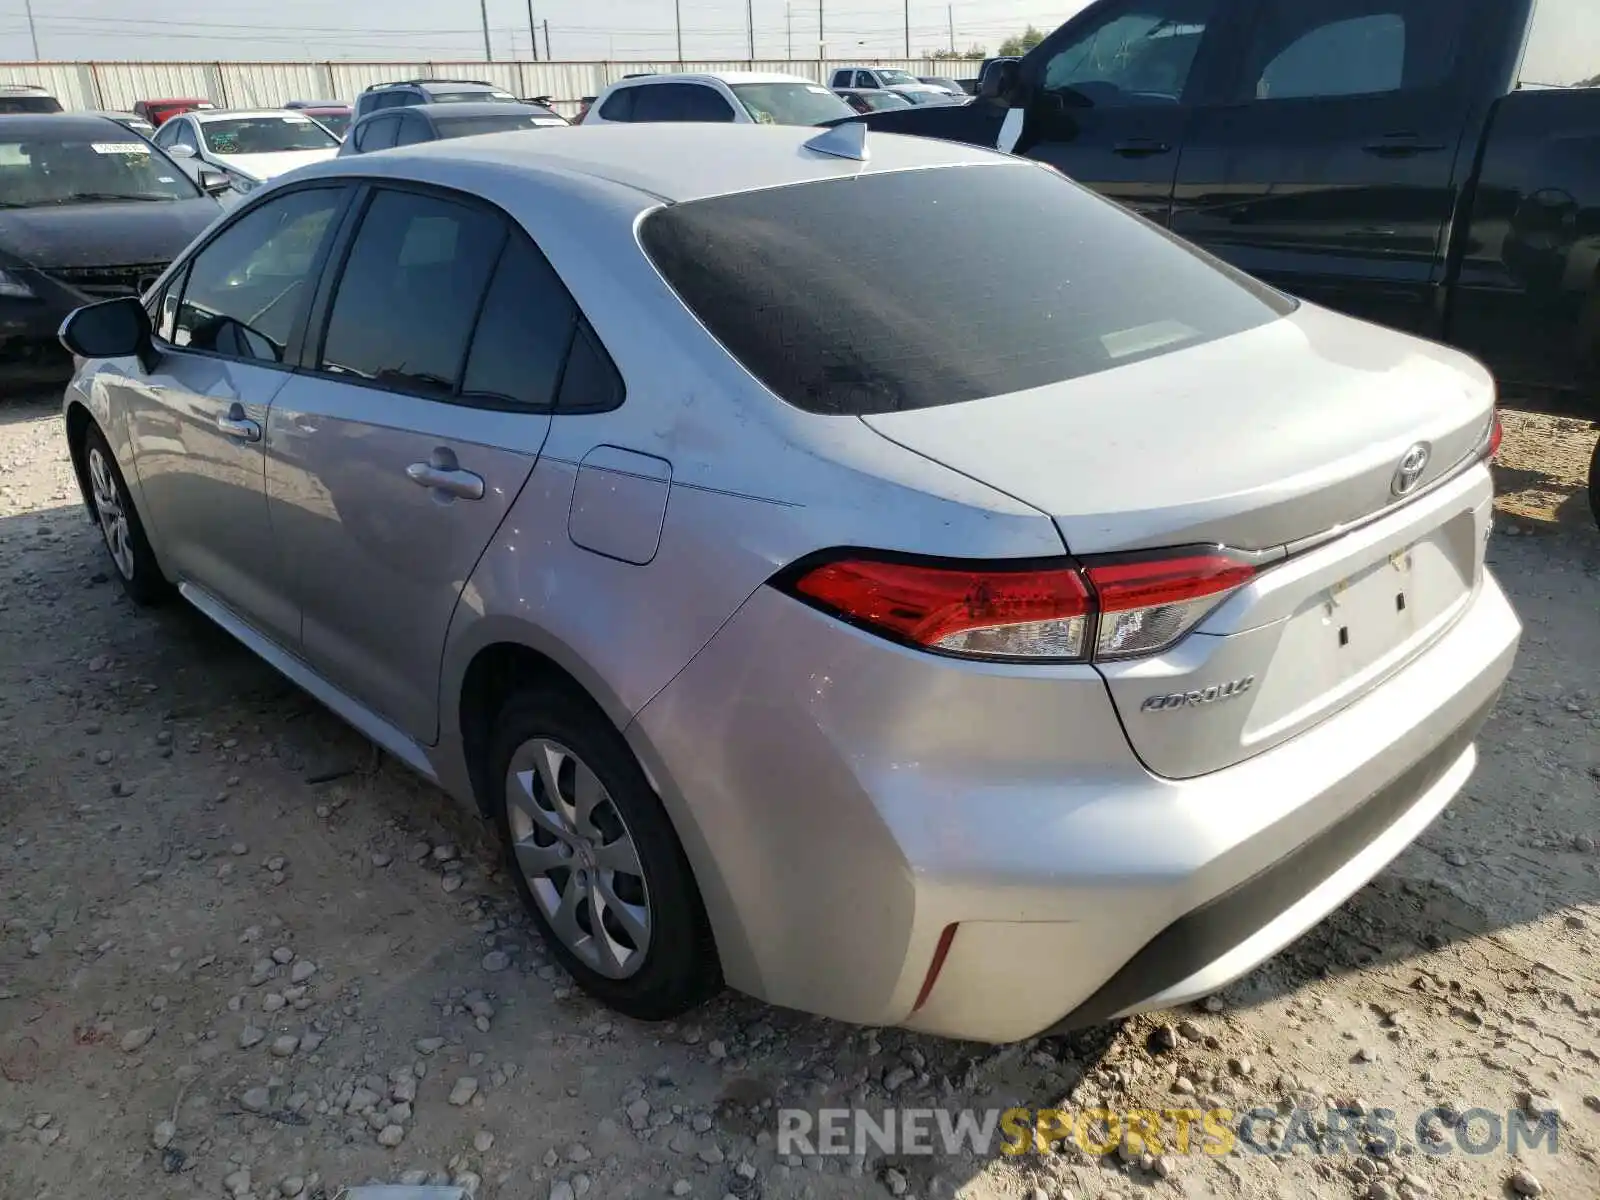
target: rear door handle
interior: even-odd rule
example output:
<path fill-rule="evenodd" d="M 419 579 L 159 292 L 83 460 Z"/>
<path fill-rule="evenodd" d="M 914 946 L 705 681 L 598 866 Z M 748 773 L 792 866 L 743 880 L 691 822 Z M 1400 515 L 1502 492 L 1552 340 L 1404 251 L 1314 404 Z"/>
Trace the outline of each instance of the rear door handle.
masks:
<path fill-rule="evenodd" d="M 1169 153 L 1172 148 L 1169 143 L 1147 138 L 1130 138 L 1114 144 L 1112 148 L 1114 153 L 1126 157 L 1145 157 Z"/>
<path fill-rule="evenodd" d="M 259 423 L 246 417 L 242 404 L 233 401 L 226 411 L 216 418 L 217 429 L 226 436 L 240 439 L 247 442 L 260 442 L 262 433 Z"/>
<path fill-rule="evenodd" d="M 453 451 L 446 447 L 436 447 L 428 461 L 412 463 L 406 469 L 406 475 L 415 484 L 459 499 L 482 500 L 486 492 L 484 480 L 476 474 L 461 468 Z"/>
<path fill-rule="evenodd" d="M 1392 135 L 1365 144 L 1363 148 L 1364 152 L 1381 157 L 1406 157 L 1418 154 L 1443 151 L 1447 148 L 1444 143 L 1423 141 L 1414 135 Z"/>

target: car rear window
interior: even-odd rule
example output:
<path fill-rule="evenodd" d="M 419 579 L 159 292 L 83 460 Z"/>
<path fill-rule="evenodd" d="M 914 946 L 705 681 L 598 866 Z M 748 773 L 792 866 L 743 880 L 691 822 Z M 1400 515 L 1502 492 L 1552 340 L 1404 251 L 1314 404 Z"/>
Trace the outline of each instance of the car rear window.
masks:
<path fill-rule="evenodd" d="M 1041 387 L 1242 332 L 1293 311 L 1296 303 L 1037 164 L 1011 163 L 874 174 L 715 197 L 657 209 L 640 226 L 641 245 L 669 284 L 726 349 L 777 396 L 809 412 L 856 415 L 935 407 Z"/>

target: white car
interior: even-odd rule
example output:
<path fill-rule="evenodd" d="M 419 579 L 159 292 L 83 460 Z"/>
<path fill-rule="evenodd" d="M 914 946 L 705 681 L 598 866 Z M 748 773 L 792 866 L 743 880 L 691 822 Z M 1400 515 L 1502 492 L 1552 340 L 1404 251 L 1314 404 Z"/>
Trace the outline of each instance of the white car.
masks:
<path fill-rule="evenodd" d="M 303 114 L 286 110 L 246 111 L 209 110 L 184 113 L 169 119 L 158 129 L 152 140 L 188 170 L 196 172 L 201 164 L 224 172 L 237 191 L 246 192 L 277 176 L 304 165 L 336 156 L 340 140 L 319 122 Z"/>
<path fill-rule="evenodd" d="M 919 78 L 904 70 L 879 67 L 848 67 L 833 71 L 831 86 L 835 89 L 878 89 L 892 91 L 903 95 L 913 103 L 924 103 L 948 97 L 948 89 L 922 82 Z"/>
<path fill-rule="evenodd" d="M 819 125 L 856 115 L 853 110 L 831 91 L 804 77 L 771 73 L 729 72 L 643 75 L 623 79 L 603 90 L 582 116 L 582 125 L 654 122 L 751 123 L 798 126 Z"/>

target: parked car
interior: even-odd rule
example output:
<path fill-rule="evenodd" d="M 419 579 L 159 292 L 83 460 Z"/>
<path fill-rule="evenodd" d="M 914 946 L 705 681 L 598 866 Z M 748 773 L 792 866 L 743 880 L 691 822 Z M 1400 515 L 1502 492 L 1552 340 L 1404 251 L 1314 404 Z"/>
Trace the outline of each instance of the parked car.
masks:
<path fill-rule="evenodd" d="M 959 81 L 945 77 L 917 77 L 919 82 L 945 91 L 951 95 L 959 98 L 970 94 L 963 87 Z"/>
<path fill-rule="evenodd" d="M 354 125 L 338 151 L 339 156 L 351 156 L 394 147 L 495 132 L 566 126 L 567 122 L 548 108 L 526 104 L 510 105 L 495 102 L 482 104 L 418 105 L 372 113 Z"/>
<path fill-rule="evenodd" d="M 584 121 L 593 104 L 598 98 L 598 96 L 583 96 L 579 102 L 579 110 L 573 124 L 580 124 Z"/>
<path fill-rule="evenodd" d="M 944 89 L 926 84 L 907 71 L 880 67 L 847 67 L 834 70 L 830 85 L 835 89 L 874 89 L 891 90 L 899 93 L 916 103 L 915 96 L 940 95 L 946 94 Z"/>
<path fill-rule="evenodd" d="M 147 297 L 78 310 L 62 338 L 85 361 L 64 403 L 71 458 L 124 588 L 138 602 L 178 593 L 380 744 L 500 826 L 509 874 L 554 956 L 590 993 L 638 1019 L 678 1015 L 727 983 L 775 1003 L 850 1021 L 1000 1042 L 1209 994 L 1297 937 L 1380 870 L 1440 812 L 1474 769 L 1473 738 L 1511 667 L 1521 628 L 1485 561 L 1497 427 L 1492 379 L 1466 355 L 1285 297 L 1029 161 L 947 142 L 879 135 L 852 121 L 828 130 L 658 125 L 450 142 L 316 164 L 243 202 L 179 259 Z M 993 279 L 981 314 L 955 281 Z"/>
<path fill-rule="evenodd" d="M 517 103 L 517 97 L 503 88 L 489 82 L 430 78 L 372 84 L 357 98 L 352 114 L 352 121 L 357 120 L 371 112 L 389 108 L 422 104 L 494 102 Z"/>
<path fill-rule="evenodd" d="M 998 78 L 986 99 L 960 108 L 872 114 L 859 119 L 884 129 L 1000 147 L 1052 165 L 1271 284 L 1356 316 L 1445 341 L 1482 359 L 1520 405 L 1600 420 L 1600 215 L 1600 29 L 1591 0 L 1401 0 L 1380 12 L 1362 0 L 1147 0 L 1101 0 L 1079 13 Z M 1600 521 L 1599 450 L 1590 477 L 1590 503 Z"/>
<path fill-rule="evenodd" d="M 106 110 L 86 112 L 80 115 L 103 117 L 113 121 L 130 131 L 146 139 L 152 138 L 156 128 L 148 121 L 134 113 Z"/>
<path fill-rule="evenodd" d="M 340 139 L 307 115 L 287 110 L 238 111 L 222 110 L 183 114 L 171 119 L 157 131 L 153 141 L 182 163 L 204 165 L 224 172 L 235 190 L 246 193 L 282 173 L 338 154 Z"/>
<path fill-rule="evenodd" d="M 907 90 L 898 90 L 895 94 L 902 96 L 908 103 L 918 106 L 929 105 L 949 105 L 966 103 L 970 97 L 954 95 L 942 89 L 931 89 L 927 91 L 912 92 Z"/>
<path fill-rule="evenodd" d="M 342 141 L 346 134 L 352 118 L 352 109 L 350 105 L 335 101 L 292 101 L 285 105 L 286 109 L 297 111 L 303 115 L 311 117 Z"/>
<path fill-rule="evenodd" d="M 190 112 L 201 112 L 214 110 L 216 106 L 210 100 L 198 98 L 179 98 L 177 99 L 158 99 L 137 101 L 134 106 L 134 113 L 154 126 L 159 128 L 165 121 L 178 114 Z"/>
<path fill-rule="evenodd" d="M 77 307 L 100 298 L 139 295 L 220 211 L 218 204 L 148 142 L 103 117 L 83 114 L 0 115 L 0 368 L 0 389 L 23 385 L 61 384 L 71 375 L 72 365 L 56 336 L 64 318 Z M 225 181 L 209 180 L 212 187 L 225 187 Z"/>
<path fill-rule="evenodd" d="M 0 114 L 25 114 L 58 113 L 63 111 L 63 107 L 58 99 L 45 88 L 30 84 L 0 83 Z"/>
<path fill-rule="evenodd" d="M 853 110 L 858 113 L 908 108 L 912 106 L 911 100 L 899 93 L 882 89 L 836 89 L 835 93 Z"/>
<path fill-rule="evenodd" d="M 652 74 L 624 78 L 604 89 L 580 119 L 583 124 L 666 122 L 754 123 L 792 125 L 818 125 L 852 116 L 853 110 L 827 89 L 807 79 L 789 75 L 747 72 Z"/>

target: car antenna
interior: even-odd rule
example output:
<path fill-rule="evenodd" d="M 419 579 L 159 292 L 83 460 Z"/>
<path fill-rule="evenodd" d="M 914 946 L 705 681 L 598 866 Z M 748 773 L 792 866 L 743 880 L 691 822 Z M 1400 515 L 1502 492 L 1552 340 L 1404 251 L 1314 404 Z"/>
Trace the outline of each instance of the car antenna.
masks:
<path fill-rule="evenodd" d="M 821 134 L 805 143 L 805 148 L 815 152 L 862 162 L 869 161 L 870 151 L 867 145 L 867 126 L 859 121 L 847 121 L 831 127 Z"/>

